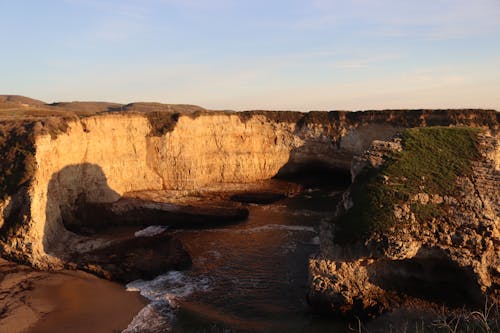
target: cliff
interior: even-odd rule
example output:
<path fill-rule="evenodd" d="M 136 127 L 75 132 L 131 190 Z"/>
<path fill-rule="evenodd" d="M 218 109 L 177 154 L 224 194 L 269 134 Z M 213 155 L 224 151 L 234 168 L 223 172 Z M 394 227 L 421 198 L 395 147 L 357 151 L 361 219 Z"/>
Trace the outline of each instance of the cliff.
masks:
<path fill-rule="evenodd" d="M 312 304 L 322 311 L 360 316 L 377 315 L 412 302 L 415 298 L 459 308 L 465 304 L 481 307 L 487 295 L 492 303 L 499 303 L 500 270 L 500 192 L 499 137 L 495 131 L 469 127 L 458 128 L 432 127 L 406 130 L 390 141 L 374 141 L 370 149 L 354 158 L 352 164 L 353 182 L 339 206 L 333 223 L 326 223 L 322 226 L 320 255 L 310 261 L 311 287 L 309 297 Z"/>
<path fill-rule="evenodd" d="M 201 190 L 210 185 L 221 183 L 240 183 L 256 181 L 296 172 L 314 165 L 330 171 L 338 169 L 348 170 L 354 155 L 362 153 L 375 140 L 388 139 L 403 128 L 434 125 L 475 126 L 498 130 L 498 112 L 485 110 L 399 110 L 352 112 L 276 112 L 254 111 L 245 112 L 211 111 L 188 105 L 136 104 L 127 105 L 107 104 L 73 104 L 71 108 L 66 104 L 41 105 L 37 103 L 0 112 L 0 149 L 3 156 L 0 177 L 1 188 L 0 219 L 0 247 L 2 255 L 41 268 L 57 268 L 70 260 L 68 252 L 85 253 L 101 246 L 103 242 L 69 232 L 63 225 L 77 218 L 75 211 L 80 199 L 99 203 L 114 202 L 128 192 L 144 190 L 178 189 L 183 190 Z"/>

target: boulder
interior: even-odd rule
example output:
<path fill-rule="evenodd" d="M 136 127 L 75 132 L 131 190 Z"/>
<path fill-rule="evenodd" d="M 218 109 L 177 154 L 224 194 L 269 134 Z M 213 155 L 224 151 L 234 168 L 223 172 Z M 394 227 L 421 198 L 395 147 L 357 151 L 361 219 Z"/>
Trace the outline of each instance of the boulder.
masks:
<path fill-rule="evenodd" d="M 90 251 L 86 253 L 76 255 L 74 259 L 78 268 L 107 279 L 126 283 L 138 279 L 151 279 L 169 270 L 179 270 L 187 268 L 191 265 L 191 257 L 183 247 L 180 241 L 165 233 L 150 237 L 135 237 L 116 241 L 107 246 Z"/>

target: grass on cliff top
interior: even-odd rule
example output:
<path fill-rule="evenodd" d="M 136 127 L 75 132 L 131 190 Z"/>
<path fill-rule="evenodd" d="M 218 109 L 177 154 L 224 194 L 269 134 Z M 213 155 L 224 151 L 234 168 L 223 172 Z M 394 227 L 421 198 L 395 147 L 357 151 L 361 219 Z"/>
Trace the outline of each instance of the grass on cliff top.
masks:
<path fill-rule="evenodd" d="M 351 195 L 354 206 L 336 220 L 336 232 L 335 241 L 339 243 L 346 243 L 364 236 L 373 231 L 382 232 L 391 228 L 402 227 L 394 215 L 394 205 L 406 202 L 415 194 L 420 193 L 447 195 L 454 195 L 458 191 L 456 177 L 470 175 L 472 171 L 472 162 L 480 157 L 477 140 L 477 135 L 481 129 L 466 127 L 461 128 L 439 127 L 407 129 L 401 134 L 403 148 L 402 152 L 392 152 L 383 166 L 378 170 L 370 169 L 360 176 L 351 188 Z M 430 204 L 425 205 L 413 204 L 412 209 L 418 221 L 423 222 L 431 218 L 437 218 L 442 216 L 446 213 L 442 205 Z"/>

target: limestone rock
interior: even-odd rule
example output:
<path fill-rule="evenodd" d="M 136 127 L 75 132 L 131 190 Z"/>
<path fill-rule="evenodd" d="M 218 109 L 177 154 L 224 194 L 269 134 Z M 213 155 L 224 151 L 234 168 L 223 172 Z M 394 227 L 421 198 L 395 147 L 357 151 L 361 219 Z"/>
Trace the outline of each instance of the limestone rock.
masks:
<path fill-rule="evenodd" d="M 335 224 L 323 223 L 321 230 L 321 254 L 310 261 L 310 290 L 309 297 L 311 304 L 329 312 L 355 315 L 376 313 L 399 306 L 412 297 L 451 306 L 480 306 L 487 296 L 493 302 L 500 302 L 500 215 L 500 174 L 497 168 L 497 153 L 500 149 L 495 133 L 483 131 L 478 136 L 481 158 L 473 162 L 471 176 L 456 178 L 458 192 L 454 195 L 442 195 L 420 191 L 405 202 L 394 206 L 393 215 L 404 228 L 391 228 L 382 233 L 376 231 L 361 237 L 359 241 L 341 245 L 335 243 Z M 401 149 L 396 140 L 394 144 L 375 142 L 371 149 L 353 160 L 353 179 L 366 168 L 377 168 L 383 165 L 388 149 Z M 423 219 L 415 210 L 416 203 L 422 209 L 437 205 L 448 213 Z M 354 206 L 348 190 L 344 195 L 336 214 L 341 214 Z"/>
<path fill-rule="evenodd" d="M 81 236 L 67 230 L 63 224 L 75 222 L 74 210 L 83 194 L 89 202 L 107 204 L 115 202 L 129 192 L 148 190 L 201 190 L 220 183 L 244 183 L 272 178 L 282 171 L 299 169 L 302 164 L 319 162 L 329 168 L 349 169 L 353 156 L 366 150 L 373 140 L 384 140 L 392 136 L 401 128 L 432 125 L 466 125 L 498 127 L 496 113 L 491 110 L 399 110 L 352 112 L 335 111 L 302 113 L 296 112 L 216 112 L 194 107 L 153 105 L 162 110 L 149 113 L 148 105 L 141 105 L 148 110 L 118 112 L 112 105 L 99 105 L 99 114 L 85 113 L 83 117 L 73 112 L 71 117 L 46 117 L 35 114 L 16 122 L 0 118 L 1 126 L 13 126 L 22 133 L 24 140 L 15 140 L 33 154 L 25 170 L 14 170 L 21 173 L 22 186 L 1 197 L 0 234 L 5 235 L 0 241 L 0 251 L 3 256 L 43 269 L 63 267 L 68 261 L 68 247 L 82 253 L 103 245 L 103 241 Z M 1 146 L 8 153 L 15 147 Z M 169 120 L 163 125 L 162 118 Z"/>

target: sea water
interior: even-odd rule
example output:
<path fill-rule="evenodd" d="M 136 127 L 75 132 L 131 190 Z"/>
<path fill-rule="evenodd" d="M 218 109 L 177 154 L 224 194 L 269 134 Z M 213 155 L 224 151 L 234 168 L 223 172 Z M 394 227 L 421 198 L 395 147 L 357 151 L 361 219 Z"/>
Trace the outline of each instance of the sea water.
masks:
<path fill-rule="evenodd" d="M 168 272 L 150 281 L 135 281 L 127 285 L 127 289 L 138 291 L 151 302 L 134 319 L 125 332 L 303 332 L 345 331 L 345 323 L 312 314 L 307 303 L 308 258 L 319 251 L 318 229 L 321 222 L 328 222 L 332 217 L 337 201 L 333 190 L 311 190 L 300 196 L 291 198 L 269 205 L 248 205 L 250 213 L 247 221 L 234 225 L 211 229 L 197 230 L 173 230 L 169 232 L 180 239 L 193 258 L 193 265 L 189 270 Z M 155 233 L 161 229 L 151 227 L 142 233 Z"/>

